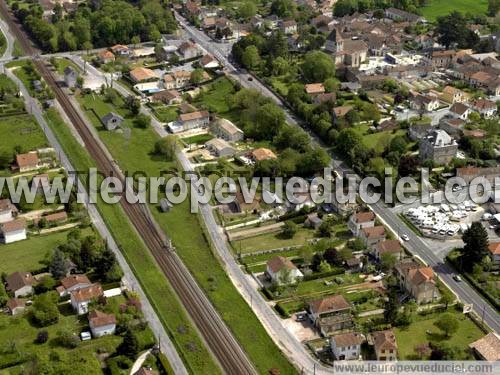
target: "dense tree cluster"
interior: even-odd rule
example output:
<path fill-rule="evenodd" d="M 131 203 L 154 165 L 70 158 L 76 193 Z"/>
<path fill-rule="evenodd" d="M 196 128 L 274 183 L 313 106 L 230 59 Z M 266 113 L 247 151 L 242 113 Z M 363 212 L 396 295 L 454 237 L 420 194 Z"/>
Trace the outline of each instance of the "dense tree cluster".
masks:
<path fill-rule="evenodd" d="M 231 99 L 231 108 L 239 111 L 241 124 L 247 137 L 260 141 L 270 141 L 280 152 L 277 160 L 272 159 L 256 162 L 255 169 L 255 175 L 272 176 L 280 175 L 285 176 L 309 176 L 320 171 L 327 166 L 330 160 L 328 155 L 323 149 L 312 146 L 307 135 L 303 130 L 292 127 L 286 123 L 285 115 L 282 109 L 275 104 L 270 98 L 264 96 L 255 90 L 241 89 Z"/>
<path fill-rule="evenodd" d="M 56 6 L 53 18 L 50 22 L 42 18 L 42 8 L 38 3 L 32 4 L 28 7 L 20 7 L 17 1 L 13 3 L 12 8 L 20 21 L 44 50 L 52 52 L 109 46 L 118 43 L 127 44 L 143 40 L 159 40 L 162 33 L 168 33 L 176 30 L 176 22 L 171 12 L 164 3 L 157 0 L 140 1 L 136 3 L 119 0 L 95 0 L 80 4 L 75 12 L 63 17 L 61 6 Z"/>

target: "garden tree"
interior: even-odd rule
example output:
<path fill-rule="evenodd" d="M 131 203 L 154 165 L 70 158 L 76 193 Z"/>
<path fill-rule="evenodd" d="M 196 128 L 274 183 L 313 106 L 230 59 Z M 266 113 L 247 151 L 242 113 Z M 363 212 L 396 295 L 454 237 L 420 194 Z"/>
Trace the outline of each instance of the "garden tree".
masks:
<path fill-rule="evenodd" d="M 280 56 L 275 59 L 272 60 L 272 74 L 276 76 L 284 75 L 288 72 L 289 66 L 288 61 L 283 58 L 283 57 Z"/>
<path fill-rule="evenodd" d="M 255 122 L 249 132 L 250 136 L 258 140 L 267 139 L 271 139 L 278 134 L 285 123 L 285 116 L 283 110 L 274 103 L 267 103 L 258 108 L 255 113 Z"/>
<path fill-rule="evenodd" d="M 319 51 L 313 51 L 307 53 L 304 58 L 304 62 L 301 67 L 303 75 L 306 81 L 311 83 L 314 82 L 323 82 L 327 79 L 335 76 L 335 65 L 331 57 L 327 54 L 323 52 Z"/>
<path fill-rule="evenodd" d="M 129 95 L 125 100 L 125 106 L 133 113 L 131 114 L 137 115 L 139 114 L 141 106 L 140 100 L 134 96 L 133 95 Z"/>
<path fill-rule="evenodd" d="M 326 92 L 330 93 L 338 90 L 340 86 L 339 81 L 335 78 L 331 77 L 326 79 L 323 84 Z"/>
<path fill-rule="evenodd" d="M 331 159 L 327 152 L 322 148 L 316 147 L 304 153 L 303 153 L 297 167 L 297 174 L 300 176 L 308 176 L 312 175 L 317 172 L 323 170 L 329 164 Z"/>
<path fill-rule="evenodd" d="M 99 255 L 98 261 L 96 262 L 95 267 L 95 272 L 99 277 L 100 278 L 105 278 L 106 273 L 111 269 L 116 262 L 116 258 L 114 254 L 108 247 L 109 246 L 105 246 L 105 247 Z"/>
<path fill-rule="evenodd" d="M 267 41 L 260 35 L 256 33 L 253 33 L 249 35 L 242 38 L 237 42 L 233 44 L 232 51 L 232 55 L 238 63 L 242 63 L 242 59 L 245 49 L 249 46 L 256 46 L 258 50 L 262 49 Z"/>
<path fill-rule="evenodd" d="M 459 326 L 459 322 L 458 321 L 452 314 L 448 313 L 445 313 L 441 315 L 440 316 L 436 322 L 435 325 L 444 332 L 447 337 L 449 337 L 458 330 Z"/>
<path fill-rule="evenodd" d="M 281 129 L 279 133 L 276 136 L 273 141 L 276 146 L 281 149 L 289 148 L 300 152 L 304 152 L 310 150 L 310 141 L 308 136 L 306 132 L 299 128 L 293 127 L 287 127 Z"/>
<path fill-rule="evenodd" d="M 131 43 L 132 43 L 134 48 L 137 48 L 137 46 L 141 41 L 141 39 L 139 35 L 136 35 L 131 38 Z"/>
<path fill-rule="evenodd" d="M 460 261 L 462 269 L 468 272 L 471 271 L 474 265 L 479 264 L 488 253 L 488 235 L 486 230 L 480 222 L 473 222 L 470 228 L 463 233 L 462 239 L 465 245 L 460 251 Z"/>
<path fill-rule="evenodd" d="M 9 298 L 9 297 L 5 289 L 3 282 L 0 282 L 0 307 L 4 307 L 7 302 L 8 302 Z"/>
<path fill-rule="evenodd" d="M 279 161 L 274 159 L 266 159 L 268 160 L 257 161 L 254 166 L 254 170 L 253 172 L 254 176 L 267 177 L 265 176 L 271 177 L 275 177 L 279 175 L 280 173 L 280 168 Z"/>
<path fill-rule="evenodd" d="M 332 233 L 332 227 L 331 223 L 327 220 L 324 220 L 320 225 L 318 229 L 318 233 L 320 237 L 324 237 L 328 238 L 331 237 Z"/>
<path fill-rule="evenodd" d="M 360 122 L 361 119 L 359 114 L 357 110 L 353 109 L 348 112 L 347 113 L 344 118 L 346 118 L 345 119 L 349 125 L 354 125 Z"/>
<path fill-rule="evenodd" d="M 148 128 L 151 124 L 151 119 L 148 115 L 141 113 L 139 113 L 136 117 L 134 121 L 135 125 L 139 128 L 145 129 Z"/>
<path fill-rule="evenodd" d="M 441 297 L 440 302 L 445 305 L 445 309 L 448 309 L 448 306 L 451 302 L 452 304 L 455 300 L 455 298 L 454 295 L 447 289 L 449 288 L 444 287 L 441 291 Z"/>
<path fill-rule="evenodd" d="M 388 300 L 385 305 L 384 314 L 384 322 L 389 323 L 393 324 L 396 320 L 398 316 L 399 312 L 399 302 L 397 296 L 397 294 L 395 288 L 391 288 L 389 291 L 388 296 Z"/>
<path fill-rule="evenodd" d="M 270 35 L 263 47 L 261 52 L 268 55 L 272 58 L 282 57 L 286 57 L 289 51 L 287 39 L 285 34 L 280 30 L 276 30 Z"/>
<path fill-rule="evenodd" d="M 106 273 L 104 277 L 105 281 L 111 282 L 120 281 L 123 276 L 123 272 L 121 268 L 118 263 L 119 262 L 115 262 L 112 266 Z"/>
<path fill-rule="evenodd" d="M 12 154 L 6 151 L 0 151 L 0 168 L 3 169 L 4 169 L 10 166 L 12 159 Z"/>
<path fill-rule="evenodd" d="M 49 270 L 51 274 L 52 274 L 54 278 L 59 279 L 65 276 L 68 272 L 67 265 L 67 259 L 64 253 L 58 248 L 56 248 L 53 253 L 50 261 Z"/>
<path fill-rule="evenodd" d="M 500 0 L 488 0 L 488 15 L 492 17 L 495 17 L 500 11 Z"/>
<path fill-rule="evenodd" d="M 300 248 L 299 253 L 300 259 L 301 257 L 304 263 L 305 264 L 310 264 L 312 260 L 313 256 L 313 250 L 311 246 L 307 244 L 305 245 L 304 245 Z"/>
<path fill-rule="evenodd" d="M 260 56 L 259 51 L 256 46 L 252 45 L 247 47 L 246 47 L 243 53 L 242 58 L 242 62 L 245 67 L 251 70 L 253 70 L 259 67 L 261 63 L 261 59 Z"/>
<path fill-rule="evenodd" d="M 292 274 L 290 269 L 286 268 L 285 268 L 281 270 L 278 275 L 277 285 L 286 285 L 291 283 L 292 281 Z"/>
<path fill-rule="evenodd" d="M 358 238 L 355 238 L 355 239 L 349 242 L 348 245 L 353 251 L 361 251 L 365 249 L 366 247 L 362 239 Z"/>
<path fill-rule="evenodd" d="M 314 269 L 312 270 L 318 272 L 319 270 L 320 263 L 324 261 L 323 254 L 321 251 L 317 251 L 313 256 L 311 264 L 311 268 Z"/>
<path fill-rule="evenodd" d="M 401 155 L 402 154 L 406 151 L 407 145 L 408 144 L 404 136 L 395 136 L 391 141 L 389 147 L 389 151 L 391 152 L 395 152 Z"/>
<path fill-rule="evenodd" d="M 281 233 L 284 238 L 290 239 L 294 237 L 297 232 L 297 224 L 296 224 L 292 221 L 286 221 L 283 226 L 282 228 L 282 232 Z"/>
<path fill-rule="evenodd" d="M 32 307 L 33 306 L 31 311 L 33 319 L 38 325 L 44 327 L 53 324 L 57 323 L 59 316 L 59 312 L 55 302 L 51 293 L 46 293 L 35 297 Z"/>
<path fill-rule="evenodd" d="M 430 342 L 430 346 L 432 350 L 430 356 L 429 360 L 453 360 L 460 357 L 462 350 L 455 346 L 451 346 L 445 342 L 433 343 L 435 342 Z"/>
<path fill-rule="evenodd" d="M 414 348 L 414 350 L 416 354 L 419 359 L 423 359 L 424 357 L 428 357 L 430 354 L 431 350 L 428 344 L 427 343 L 423 343 L 423 344 L 416 345 Z"/>
<path fill-rule="evenodd" d="M 52 290 L 56 287 L 57 283 L 55 279 L 53 277 L 49 276 L 44 276 L 34 287 L 36 295 L 37 294 L 41 294 Z"/>
<path fill-rule="evenodd" d="M 198 84 L 203 81 L 204 75 L 204 70 L 200 68 L 196 68 L 191 74 L 191 75 L 190 79 L 191 83 Z"/>
<path fill-rule="evenodd" d="M 155 143 L 154 150 L 155 154 L 163 156 L 168 162 L 174 159 L 177 148 L 177 137 L 173 135 L 169 135 L 159 140 Z"/>
<path fill-rule="evenodd" d="M 59 330 L 57 334 L 57 341 L 59 345 L 65 348 L 72 349 L 76 348 L 79 344 L 80 341 L 77 335 L 72 332 L 68 330 Z"/>
<path fill-rule="evenodd" d="M 96 236 L 88 236 L 83 239 L 81 244 L 80 255 L 80 262 L 79 266 L 83 271 L 87 271 L 95 265 L 99 259 L 100 254 L 102 249 L 102 242 L 97 240 Z"/>
<path fill-rule="evenodd" d="M 381 264 L 381 269 L 386 272 L 392 269 L 395 265 L 397 260 L 395 256 L 393 254 L 387 253 L 383 253 L 380 258 L 381 261 L 380 266 Z"/>
<path fill-rule="evenodd" d="M 124 335 L 122 343 L 118 346 L 117 351 L 118 353 L 127 357 L 134 360 L 139 352 L 139 343 L 137 338 L 133 331 L 129 328 Z"/>
<path fill-rule="evenodd" d="M 436 32 L 438 36 L 438 41 L 448 48 L 456 44 L 458 48 L 470 48 L 475 46 L 479 41 L 479 37 L 474 32 L 467 28 L 467 20 L 463 14 L 457 11 L 454 11 L 445 16 L 438 17 L 437 20 Z"/>
<path fill-rule="evenodd" d="M 296 12 L 296 5 L 295 1 L 291 0 L 273 0 L 271 4 L 271 13 L 276 15 L 281 18 L 285 18 L 294 17 Z"/>
<path fill-rule="evenodd" d="M 240 5 L 237 11 L 238 17 L 244 20 L 248 20 L 252 17 L 256 15 L 257 11 L 257 7 L 255 3 L 252 1 L 246 1 Z"/>
<path fill-rule="evenodd" d="M 417 157 L 413 155 L 403 155 L 400 159 L 400 161 L 398 167 L 398 174 L 402 177 L 413 175 L 418 172 L 419 161 L 418 157 Z"/>
<path fill-rule="evenodd" d="M 357 11 L 357 5 L 355 1 L 353 0 L 338 0 L 333 7 L 333 13 L 335 17 L 342 17 L 348 15 L 350 15 Z"/>
<path fill-rule="evenodd" d="M 342 262 L 340 258 L 338 250 L 334 248 L 328 248 L 323 254 L 324 260 L 328 262 L 329 264 L 333 266 L 342 264 Z"/>
<path fill-rule="evenodd" d="M 105 90 L 104 88 L 104 100 L 109 103 L 113 103 L 114 104 L 118 98 L 118 95 L 115 90 L 110 88 L 106 88 Z"/>
<path fill-rule="evenodd" d="M 35 340 L 35 343 L 40 344 L 42 344 L 48 341 L 49 335 L 48 331 L 46 330 L 40 330 L 37 334 L 37 336 Z"/>
<path fill-rule="evenodd" d="M 331 271 L 331 267 L 330 265 L 327 261 L 323 260 L 324 261 L 321 261 L 318 267 L 318 271 L 321 273 L 326 273 Z"/>

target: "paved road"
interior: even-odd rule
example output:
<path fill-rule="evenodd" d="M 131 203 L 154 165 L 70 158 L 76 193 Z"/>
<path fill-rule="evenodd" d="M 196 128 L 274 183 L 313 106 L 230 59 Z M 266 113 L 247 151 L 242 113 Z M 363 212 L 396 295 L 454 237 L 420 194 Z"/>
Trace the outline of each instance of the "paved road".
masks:
<path fill-rule="evenodd" d="M 438 257 L 426 243 L 412 232 L 397 215 L 392 212 L 384 203 L 380 202 L 370 207 L 379 216 L 396 235 L 406 233 L 411 238 L 405 244 L 411 253 L 418 256 L 434 269 L 439 276 L 459 298 L 462 302 L 473 304 L 473 309 L 496 332 L 500 332 L 500 315 L 478 293 L 465 282 L 455 282 L 452 278 L 453 271 L 444 263 L 442 258 Z M 237 68 L 229 62 L 227 50 L 223 51 L 219 49 L 219 44 L 214 42 L 203 33 L 190 25 L 180 15 L 176 14 L 177 20 L 195 41 L 221 61 L 226 67 L 230 75 L 240 81 L 243 87 L 255 88 L 265 95 L 271 98 L 285 110 L 288 122 L 295 126 L 301 126 L 295 117 L 278 97 L 256 79 L 248 81 L 249 75 L 240 73 Z M 333 154 L 332 167 L 342 175 L 346 173 L 354 174 L 355 173 Z M 323 147 L 321 140 L 309 132 L 313 143 Z M 437 111 L 436 119 L 441 115 L 443 111 Z"/>

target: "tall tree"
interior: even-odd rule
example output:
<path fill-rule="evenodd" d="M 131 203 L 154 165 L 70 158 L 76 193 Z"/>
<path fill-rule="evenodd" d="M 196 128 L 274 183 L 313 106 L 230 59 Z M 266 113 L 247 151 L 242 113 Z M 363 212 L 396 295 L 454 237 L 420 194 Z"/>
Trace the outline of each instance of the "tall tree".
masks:
<path fill-rule="evenodd" d="M 435 324 L 440 329 L 444 332 L 447 337 L 451 336 L 451 335 L 457 331 L 459 327 L 459 323 L 458 321 L 452 314 L 448 313 L 443 313 L 438 319 Z"/>
<path fill-rule="evenodd" d="M 68 270 L 67 269 L 67 260 L 65 254 L 58 248 L 56 248 L 52 256 L 49 268 L 50 273 L 52 274 L 54 278 L 58 279 L 65 276 Z"/>
<path fill-rule="evenodd" d="M 327 79 L 335 76 L 335 66 L 334 62 L 330 56 L 323 52 L 319 51 L 313 51 L 307 53 L 304 59 L 304 63 L 302 65 L 302 71 L 305 79 L 309 82 L 323 82 Z"/>
<path fill-rule="evenodd" d="M 473 32 L 467 28 L 467 20 L 463 14 L 457 11 L 453 11 L 449 15 L 438 17 L 436 31 L 438 35 L 438 41 L 448 48 L 451 46 L 456 44 L 460 48 L 467 48 L 474 47 L 479 41 L 478 36 Z"/>
<path fill-rule="evenodd" d="M 461 264 L 463 269 L 469 272 L 472 270 L 474 265 L 480 264 L 484 258 L 488 253 L 488 234 L 483 225 L 479 222 L 474 222 L 469 229 L 464 232 L 462 239 L 465 245 L 461 250 Z"/>

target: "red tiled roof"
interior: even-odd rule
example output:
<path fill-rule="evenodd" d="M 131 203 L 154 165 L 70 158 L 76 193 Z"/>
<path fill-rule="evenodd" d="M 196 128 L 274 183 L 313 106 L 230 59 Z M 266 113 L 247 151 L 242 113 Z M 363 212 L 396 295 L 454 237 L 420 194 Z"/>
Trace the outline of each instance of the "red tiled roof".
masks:
<path fill-rule="evenodd" d="M 95 311 L 90 312 L 88 317 L 90 325 L 93 327 L 100 327 L 113 324 L 116 324 L 116 319 L 114 314 L 107 314 L 103 312 L 97 310 L 93 310 Z"/>
<path fill-rule="evenodd" d="M 85 274 L 74 274 L 76 275 L 71 275 L 62 279 L 61 278 L 61 283 L 64 288 L 67 289 L 79 284 L 91 284 L 90 280 L 88 278 Z"/>
<path fill-rule="evenodd" d="M 89 301 L 93 299 L 97 298 L 103 295 L 103 291 L 101 286 L 98 282 L 87 287 L 71 292 L 72 297 L 78 302 L 82 302 Z"/>
<path fill-rule="evenodd" d="M 326 312 L 331 312 L 343 310 L 350 309 L 351 307 L 350 303 L 341 295 L 333 295 L 335 296 L 330 296 L 317 300 L 311 301 L 309 304 L 310 308 L 313 313 L 320 314 Z"/>
<path fill-rule="evenodd" d="M 39 161 L 37 152 L 29 152 L 31 153 L 20 154 L 16 155 L 16 161 L 17 165 L 19 168 L 28 167 L 36 167 Z"/>
<path fill-rule="evenodd" d="M 285 268 L 290 270 L 295 269 L 296 269 L 296 266 L 288 259 L 284 257 L 280 256 L 276 256 L 267 261 L 267 265 L 271 270 L 274 274 Z"/>

